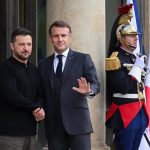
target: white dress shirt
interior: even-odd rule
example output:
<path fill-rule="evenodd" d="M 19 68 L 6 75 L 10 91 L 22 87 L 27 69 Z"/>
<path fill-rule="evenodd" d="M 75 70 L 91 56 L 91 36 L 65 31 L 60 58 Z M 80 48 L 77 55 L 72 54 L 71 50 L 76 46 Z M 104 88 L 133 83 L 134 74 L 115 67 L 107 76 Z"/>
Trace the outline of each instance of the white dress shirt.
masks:
<path fill-rule="evenodd" d="M 62 60 L 62 71 L 63 73 L 64 69 L 67 57 L 68 56 L 69 48 L 67 49 L 60 55 L 63 55 Z M 59 60 L 57 56 L 58 55 L 59 55 L 61 54 L 59 54 L 56 52 L 55 51 L 54 58 L 54 65 L 53 63 L 54 67 L 54 71 L 56 74 L 56 70 Z"/>

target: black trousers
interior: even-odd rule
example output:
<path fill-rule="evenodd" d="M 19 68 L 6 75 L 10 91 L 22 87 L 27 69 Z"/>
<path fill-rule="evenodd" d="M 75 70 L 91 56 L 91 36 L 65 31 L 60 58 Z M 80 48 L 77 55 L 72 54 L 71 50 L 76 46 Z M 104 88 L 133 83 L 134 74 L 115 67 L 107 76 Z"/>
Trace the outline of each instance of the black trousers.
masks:
<path fill-rule="evenodd" d="M 91 138 L 90 134 L 73 135 L 71 135 L 67 134 L 63 127 L 61 126 L 59 126 L 55 128 L 55 130 L 53 138 L 49 139 L 47 139 L 48 143 L 48 149 L 51 150 L 91 150 L 91 141 L 90 136 Z"/>

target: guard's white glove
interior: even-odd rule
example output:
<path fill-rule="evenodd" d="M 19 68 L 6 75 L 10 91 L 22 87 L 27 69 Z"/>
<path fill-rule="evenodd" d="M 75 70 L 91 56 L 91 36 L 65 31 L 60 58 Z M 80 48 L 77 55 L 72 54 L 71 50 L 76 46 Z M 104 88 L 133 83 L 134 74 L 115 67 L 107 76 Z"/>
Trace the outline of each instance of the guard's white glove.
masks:
<path fill-rule="evenodd" d="M 136 59 L 134 65 L 136 65 L 142 69 L 144 69 L 145 65 L 145 63 L 147 56 L 145 55 L 140 56 L 142 57 L 136 57 Z"/>
<path fill-rule="evenodd" d="M 137 56 L 134 64 L 129 73 L 129 75 L 134 76 L 132 77 L 137 78 L 135 79 L 139 82 L 141 82 L 141 75 L 142 71 L 146 65 L 145 66 L 145 61 L 147 57 L 146 55 L 142 55 L 141 57 Z"/>

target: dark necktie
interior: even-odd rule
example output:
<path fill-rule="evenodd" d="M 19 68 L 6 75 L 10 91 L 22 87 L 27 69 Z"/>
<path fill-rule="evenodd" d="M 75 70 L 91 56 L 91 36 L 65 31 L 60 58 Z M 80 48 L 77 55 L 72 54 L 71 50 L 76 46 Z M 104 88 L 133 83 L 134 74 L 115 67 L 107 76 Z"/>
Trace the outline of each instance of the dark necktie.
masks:
<path fill-rule="evenodd" d="M 59 60 L 57 67 L 56 72 L 57 77 L 60 78 L 62 74 L 62 56 L 64 55 L 57 55 L 57 56 Z"/>

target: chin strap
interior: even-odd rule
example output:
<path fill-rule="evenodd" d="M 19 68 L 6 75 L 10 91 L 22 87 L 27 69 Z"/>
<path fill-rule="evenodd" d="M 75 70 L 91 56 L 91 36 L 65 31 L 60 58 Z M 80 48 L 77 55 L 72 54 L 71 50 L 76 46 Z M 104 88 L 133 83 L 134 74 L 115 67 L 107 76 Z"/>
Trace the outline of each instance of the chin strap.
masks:
<path fill-rule="evenodd" d="M 130 44 L 125 38 L 122 38 L 120 41 L 120 42 L 125 44 L 128 49 L 132 51 L 136 49 L 136 47 L 132 45 L 131 46 L 131 42 Z"/>

